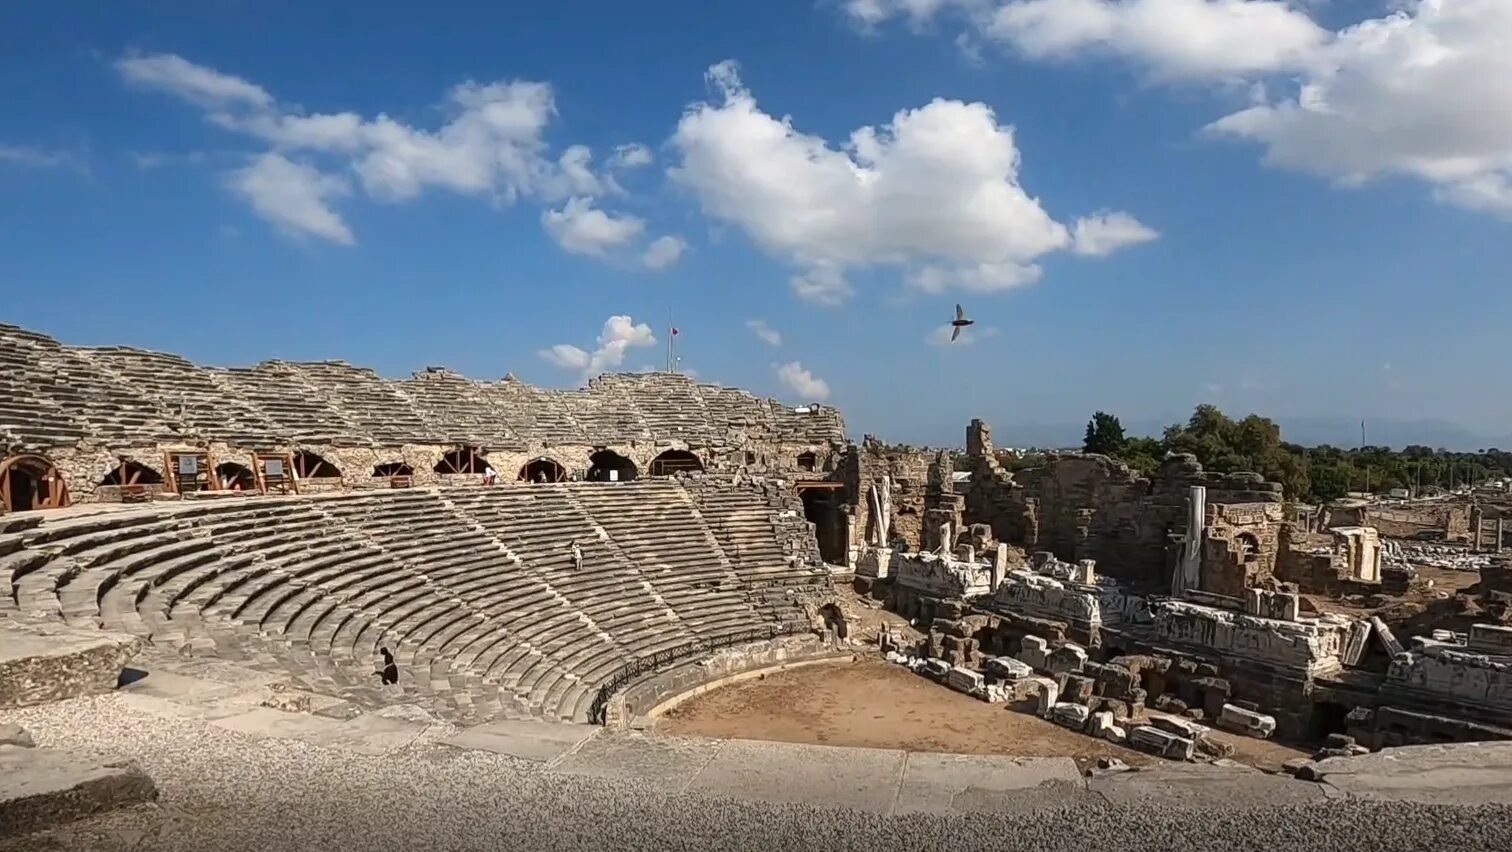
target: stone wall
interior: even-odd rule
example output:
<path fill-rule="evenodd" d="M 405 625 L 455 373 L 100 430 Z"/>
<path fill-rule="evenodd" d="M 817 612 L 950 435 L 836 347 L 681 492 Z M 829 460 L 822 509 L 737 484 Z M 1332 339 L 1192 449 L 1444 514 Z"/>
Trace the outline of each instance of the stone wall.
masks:
<path fill-rule="evenodd" d="M 978 452 L 969 456 L 972 477 L 964 491 L 966 524 L 989 524 L 996 538 L 1031 551 L 1046 550 L 1067 561 L 1094 558 L 1103 574 L 1144 587 L 1169 588 L 1170 572 L 1187 525 L 1186 508 L 1191 486 L 1206 487 L 1211 534 L 1226 541 L 1240 556 L 1239 536 L 1246 533 L 1256 537 L 1253 559 L 1241 559 L 1231 570 L 1223 559 L 1223 546 L 1214 551 L 1213 585 L 1229 588 L 1273 573 L 1282 519 L 1281 486 L 1249 473 L 1221 474 L 1204 471 L 1190 454 L 1167 457 L 1153 478 L 1141 477 L 1120 461 L 1094 454 L 1052 454 L 1038 467 L 1008 473 L 994 456 L 985 424 L 974 420 L 966 443 Z"/>
<path fill-rule="evenodd" d="M 1330 507 L 1326 520 L 1328 526 L 1366 526 L 1376 528 L 1384 538 L 1415 538 L 1422 534 L 1432 534 L 1454 541 L 1467 541 L 1470 537 L 1470 506 L 1464 502 L 1441 500 L 1420 503 L 1360 504 Z"/>
<path fill-rule="evenodd" d="M 1256 617 L 1218 608 L 1177 601 L 1162 601 L 1152 605 L 1151 636 L 1156 643 L 1190 647 L 1204 653 L 1301 673 L 1310 676 L 1338 671 L 1343 665 L 1340 658 L 1350 619 L 1327 617 L 1290 622 Z"/>
<path fill-rule="evenodd" d="M 691 697 L 706 687 L 747 672 L 776 667 L 785 664 L 838 657 L 850 653 L 813 635 L 804 634 L 777 638 L 721 649 L 705 658 L 654 673 L 633 684 L 615 696 L 610 702 L 606 724 L 625 724 L 645 716 L 655 708 L 677 697 Z"/>
<path fill-rule="evenodd" d="M 891 477 L 890 543 L 902 542 L 909 550 L 926 549 L 925 525 L 928 502 L 930 468 L 940 451 L 928 448 L 886 444 L 867 434 L 860 445 L 850 445 L 842 463 L 842 475 L 857 527 L 855 540 L 859 543 L 873 541 L 873 516 L 868 504 L 870 487 L 886 478 Z"/>
<path fill-rule="evenodd" d="M 1382 690 L 1383 695 L 1404 694 L 1433 701 L 1436 705 L 1449 709 L 1456 705 L 1466 705 L 1491 712 L 1502 718 L 1512 718 L 1512 661 L 1467 651 L 1444 648 L 1431 648 L 1401 653 L 1392 660 Z"/>
<path fill-rule="evenodd" d="M 253 452 L 280 453 L 312 452 L 339 468 L 340 479 L 310 485 L 309 490 L 387 486 L 388 480 L 371 476 L 378 464 L 403 463 L 411 468 L 417 485 L 444 482 L 435 469 L 444 454 L 462 447 L 476 452 L 506 481 L 515 479 L 526 462 L 549 457 L 576 477 L 586 476 L 592 453 L 605 448 L 630 459 L 645 476 L 653 459 L 667 450 L 692 451 L 706 469 L 821 477 L 838 466 L 845 443 L 844 424 L 836 410 L 823 406 L 791 407 L 741 391 L 666 373 L 606 374 L 573 391 L 538 388 L 510 377 L 500 381 L 473 380 L 440 368 L 428 368 L 405 380 L 391 380 L 341 362 L 266 362 L 250 368 L 205 368 L 173 355 L 116 347 L 70 347 L 38 334 L 0 323 L 0 396 L 8 400 L 0 415 L 0 459 L 24 453 L 43 455 L 59 469 L 75 502 L 119 498 L 119 489 L 98 487 L 109 472 L 127 460 L 162 476 L 165 452 L 208 452 L 216 464 L 229 462 L 251 468 Z"/>

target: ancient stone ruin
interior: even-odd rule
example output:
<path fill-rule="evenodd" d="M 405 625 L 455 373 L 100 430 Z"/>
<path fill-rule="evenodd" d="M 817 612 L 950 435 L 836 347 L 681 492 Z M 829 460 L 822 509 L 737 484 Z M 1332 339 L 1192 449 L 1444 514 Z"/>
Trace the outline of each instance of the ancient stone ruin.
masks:
<path fill-rule="evenodd" d="M 269 362 L 248 368 L 215 368 L 140 349 L 72 347 L 18 328 L 0 325 L 0 709 L 111 693 L 139 678 L 213 664 L 253 673 L 264 694 L 249 712 L 347 720 L 397 712 L 462 727 L 519 722 L 634 727 L 681 697 L 773 668 L 863 654 L 852 623 L 885 608 L 913 628 L 880 632 L 878 651 L 949 688 L 1102 740 L 1175 761 L 1219 761 L 1234 750 L 1226 735 L 1284 740 L 1339 757 L 1399 744 L 1512 739 L 1512 564 L 1485 537 L 1487 511 L 1360 512 L 1302 516 L 1283 503 L 1281 487 L 1254 474 L 1206 472 L 1192 456 L 1172 455 L 1148 478 L 1105 456 L 1054 453 L 1032 468 L 1009 470 L 981 420 L 969 424 L 965 451 L 848 441 L 835 409 L 786 405 L 670 373 L 604 375 L 570 391 L 467 378 L 437 367 L 397 381 L 339 362 Z M 5 811 L 31 827 L 153 798 L 154 785 L 128 757 L 89 758 L 32 746 L 28 733 L 0 727 L 0 759 L 9 774 L 62 778 L 57 789 Z M 1439 597 L 1426 573 L 1468 556 L 1480 582 L 1472 591 Z M 1424 549 L 1422 525 L 1442 526 L 1450 553 Z"/>

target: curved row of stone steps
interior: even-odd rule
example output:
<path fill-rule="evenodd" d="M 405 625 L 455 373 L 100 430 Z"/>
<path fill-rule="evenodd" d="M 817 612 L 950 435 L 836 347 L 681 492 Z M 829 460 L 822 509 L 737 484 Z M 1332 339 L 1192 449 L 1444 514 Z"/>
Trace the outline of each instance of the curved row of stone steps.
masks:
<path fill-rule="evenodd" d="M 600 689 L 629 665 L 662 651 L 772 627 L 784 620 L 755 589 L 761 578 L 781 571 L 818 584 L 821 571 L 788 566 L 777 526 L 758 523 L 764 505 L 758 492 L 715 505 L 718 528 L 701 514 L 700 504 L 675 480 L 640 483 L 443 489 L 207 501 L 135 507 L 49 518 L 43 515 L 0 518 L 0 605 L 84 625 L 136 633 L 182 653 L 219 655 L 283 674 L 302 687 L 374 707 L 402 698 L 444 718 L 471 722 L 503 717 L 585 721 Z M 400 687 L 381 687 L 375 674 L 379 647 L 393 648 L 402 671 Z M 569 547 L 575 540 L 583 553 L 581 569 L 573 564 Z M 730 557 L 732 548 L 753 554 L 750 566 Z"/>

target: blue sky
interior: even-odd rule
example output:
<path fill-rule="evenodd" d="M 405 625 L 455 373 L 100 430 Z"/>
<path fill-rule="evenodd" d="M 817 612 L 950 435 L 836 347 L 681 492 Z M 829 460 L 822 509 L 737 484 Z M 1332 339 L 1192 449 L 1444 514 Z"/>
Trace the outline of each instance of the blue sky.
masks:
<path fill-rule="evenodd" d="M 73 343 L 142 345 L 217 364 L 337 357 L 397 376 L 437 363 L 488 379 L 510 372 L 540 384 L 575 385 L 590 370 L 661 366 L 669 312 L 678 328 L 683 365 L 701 377 L 798 402 L 821 396 L 844 410 L 851 430 L 914 442 L 957 442 L 971 416 L 988 417 L 1008 444 L 1015 424 L 1074 423 L 1103 408 L 1132 421 L 1181 419 L 1198 401 L 1287 417 L 1437 418 L 1492 436 L 1512 432 L 1504 352 L 1512 301 L 1512 14 L 1504 0 L 1286 3 L 1257 0 L 779 0 L 763 3 L 458 3 L 333 5 L 227 0 L 95 3 L 59 0 L 0 8 L 0 29 L 14 35 L 0 61 L 0 317 Z M 959 300 L 980 322 L 965 346 L 930 342 Z"/>

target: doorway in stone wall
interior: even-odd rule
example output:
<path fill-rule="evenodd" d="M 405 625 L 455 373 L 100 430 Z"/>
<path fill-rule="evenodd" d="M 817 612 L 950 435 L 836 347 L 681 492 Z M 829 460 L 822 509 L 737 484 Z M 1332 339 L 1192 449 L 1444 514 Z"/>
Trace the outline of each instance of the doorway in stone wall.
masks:
<path fill-rule="evenodd" d="M 639 474 L 635 464 L 629 459 L 611 450 L 603 449 L 590 455 L 590 466 L 587 472 L 587 480 L 597 482 L 606 482 L 610 481 L 621 482 L 635 480 Z"/>
<path fill-rule="evenodd" d="M 0 508 L 7 512 L 16 512 L 60 508 L 68 506 L 70 502 L 66 484 L 61 474 L 51 462 L 42 456 L 32 455 L 19 455 L 0 460 Z"/>
<path fill-rule="evenodd" d="M 517 477 L 519 481 L 531 483 L 553 483 L 567 481 L 567 471 L 563 466 L 551 458 L 541 457 L 531 461 L 522 467 Z"/>
<path fill-rule="evenodd" d="M 848 544 L 846 517 L 843 507 L 844 499 L 843 487 L 838 483 L 798 483 L 797 489 L 804 506 L 805 518 L 814 525 L 816 539 L 822 559 L 827 563 L 835 565 L 846 565 Z"/>

